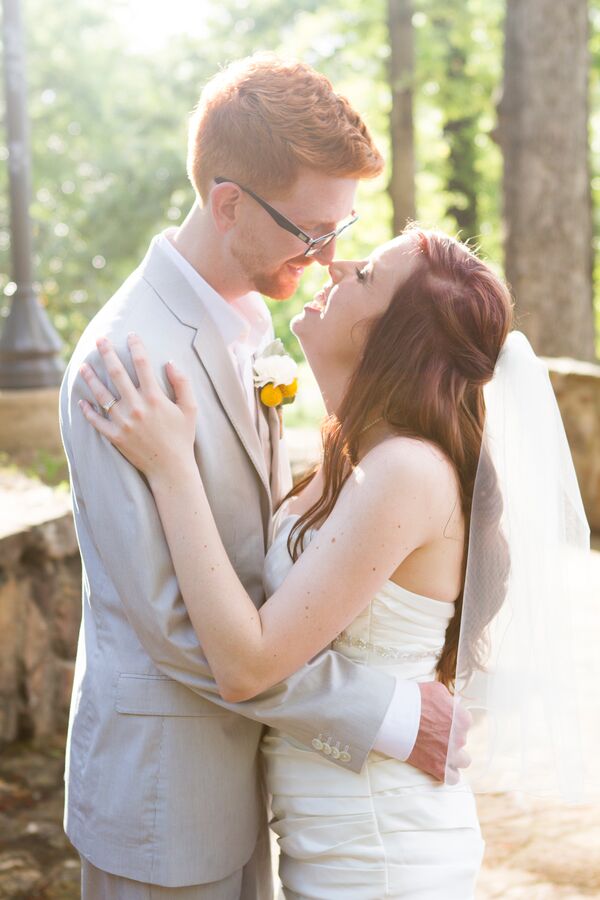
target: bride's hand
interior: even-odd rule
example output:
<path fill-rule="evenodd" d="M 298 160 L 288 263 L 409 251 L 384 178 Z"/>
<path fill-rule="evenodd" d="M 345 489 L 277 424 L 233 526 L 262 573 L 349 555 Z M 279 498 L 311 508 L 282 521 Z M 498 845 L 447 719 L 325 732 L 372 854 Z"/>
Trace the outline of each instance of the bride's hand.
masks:
<path fill-rule="evenodd" d="M 166 366 L 167 377 L 174 390 L 175 402 L 170 400 L 157 381 L 141 339 L 133 334 L 129 334 L 128 344 L 140 387 L 136 388 L 110 342 L 104 337 L 96 342 L 107 372 L 118 393 L 117 401 L 112 404 L 106 418 L 95 411 L 87 400 L 81 400 L 79 404 L 87 420 L 119 450 L 134 466 L 150 478 L 153 474 L 162 473 L 171 466 L 176 468 L 193 457 L 193 448 L 197 408 L 189 380 L 169 361 Z M 84 363 L 80 371 L 99 406 L 104 408 L 113 400 L 113 396 L 89 364 Z"/>

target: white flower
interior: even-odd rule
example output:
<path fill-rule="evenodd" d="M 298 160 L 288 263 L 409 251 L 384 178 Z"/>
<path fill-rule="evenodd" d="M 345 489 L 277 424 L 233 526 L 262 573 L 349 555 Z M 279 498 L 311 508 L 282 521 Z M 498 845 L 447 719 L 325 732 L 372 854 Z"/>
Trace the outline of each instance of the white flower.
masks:
<path fill-rule="evenodd" d="M 254 382 L 257 387 L 262 387 L 270 382 L 276 385 L 288 385 L 292 384 L 297 374 L 297 364 L 290 356 L 277 354 L 262 356 L 256 359 L 254 363 Z"/>

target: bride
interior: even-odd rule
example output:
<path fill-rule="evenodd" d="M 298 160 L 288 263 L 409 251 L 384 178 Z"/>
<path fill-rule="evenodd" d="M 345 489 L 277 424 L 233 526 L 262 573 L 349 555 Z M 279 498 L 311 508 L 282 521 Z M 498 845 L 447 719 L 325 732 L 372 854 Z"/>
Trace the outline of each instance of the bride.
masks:
<path fill-rule="evenodd" d="M 322 460 L 315 471 L 294 488 L 278 511 L 274 541 L 267 555 L 264 573 L 268 599 L 258 611 L 235 575 L 216 528 L 193 453 L 197 411 L 188 381 L 171 361 L 165 368 L 174 392 L 174 403 L 160 390 L 140 340 L 130 335 L 130 349 L 140 386 L 136 387 L 106 339 L 98 346 L 120 396 L 106 419 L 82 400 L 84 416 L 144 474 L 153 491 L 187 610 L 224 699 L 244 702 L 290 675 L 332 642 L 338 652 L 408 679 L 442 682 L 451 689 L 456 675 L 471 507 L 484 427 L 483 386 L 490 382 L 512 324 L 512 300 L 504 283 L 463 244 L 442 234 L 412 227 L 359 262 L 335 262 L 330 267 L 331 281 L 291 323 L 316 378 L 328 410 Z M 409 765 L 372 752 L 360 774 L 330 764 L 325 756 L 340 758 L 349 751 L 326 733 L 314 739 L 316 753 L 308 752 L 279 730 L 270 730 L 262 742 L 274 820 L 281 851 L 280 875 L 287 898 L 469 900 L 484 850 L 472 790 L 459 776 L 442 784 Z M 493 593 L 480 596 L 480 627 L 469 630 L 467 658 L 476 660 L 484 628 L 503 601 Z M 113 397 L 88 366 L 81 371 L 99 405 Z"/>

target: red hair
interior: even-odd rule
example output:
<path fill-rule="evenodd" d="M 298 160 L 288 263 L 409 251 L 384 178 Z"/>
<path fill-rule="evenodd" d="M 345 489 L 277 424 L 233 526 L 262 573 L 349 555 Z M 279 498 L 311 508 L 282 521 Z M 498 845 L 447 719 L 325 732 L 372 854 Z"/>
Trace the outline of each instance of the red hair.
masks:
<path fill-rule="evenodd" d="M 384 164 L 365 124 L 346 98 L 336 93 L 328 79 L 304 63 L 281 59 L 273 54 L 261 53 L 233 63 L 213 77 L 206 85 L 190 121 L 188 151 L 188 174 L 197 194 L 206 200 L 213 179 L 218 176 L 230 178 L 258 192 L 283 194 L 292 187 L 301 167 L 308 167 L 334 176 L 352 178 L 373 178 L 381 172 Z"/>
<path fill-rule="evenodd" d="M 491 380 L 499 353 L 511 327 L 513 303 L 508 289 L 492 269 L 463 244 L 447 235 L 410 225 L 415 241 L 415 260 L 410 276 L 400 285 L 385 312 L 370 323 L 362 355 L 351 378 L 337 416 L 330 417 L 323 429 L 324 454 L 322 463 L 324 483 L 322 495 L 294 526 L 288 546 L 295 559 L 307 530 L 324 522 L 358 458 L 360 431 L 379 413 L 398 434 L 424 439 L 437 446 L 452 463 L 458 478 L 466 535 L 469 531 L 471 498 L 481 449 L 485 412 L 482 386 Z M 437 667 L 437 678 L 451 688 L 455 679 L 462 604 L 461 590 Z M 482 664 L 484 629 L 502 603 L 505 593 L 501 591 L 481 599 L 481 621 L 468 637 L 468 671 Z M 508 562 L 496 529 L 490 529 L 490 548 L 499 553 L 498 564 L 505 574 Z M 497 513 L 495 523 L 499 522 L 500 512 L 495 476 L 488 485 L 489 499 Z M 313 476 L 313 472 L 291 491 L 297 494 Z M 463 586 L 468 542 L 466 536 L 463 562 Z"/>

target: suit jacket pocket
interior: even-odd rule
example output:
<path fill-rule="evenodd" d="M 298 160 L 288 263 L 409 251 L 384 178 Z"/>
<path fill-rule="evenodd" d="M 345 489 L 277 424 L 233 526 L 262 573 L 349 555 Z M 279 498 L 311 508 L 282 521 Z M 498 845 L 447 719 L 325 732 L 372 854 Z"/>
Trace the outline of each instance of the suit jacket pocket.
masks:
<path fill-rule="evenodd" d="M 117 712 L 124 714 L 156 716 L 181 716 L 185 717 L 228 716 L 230 712 L 202 697 L 180 683 L 167 677 L 132 674 L 120 674 L 118 678 L 115 707 Z"/>

